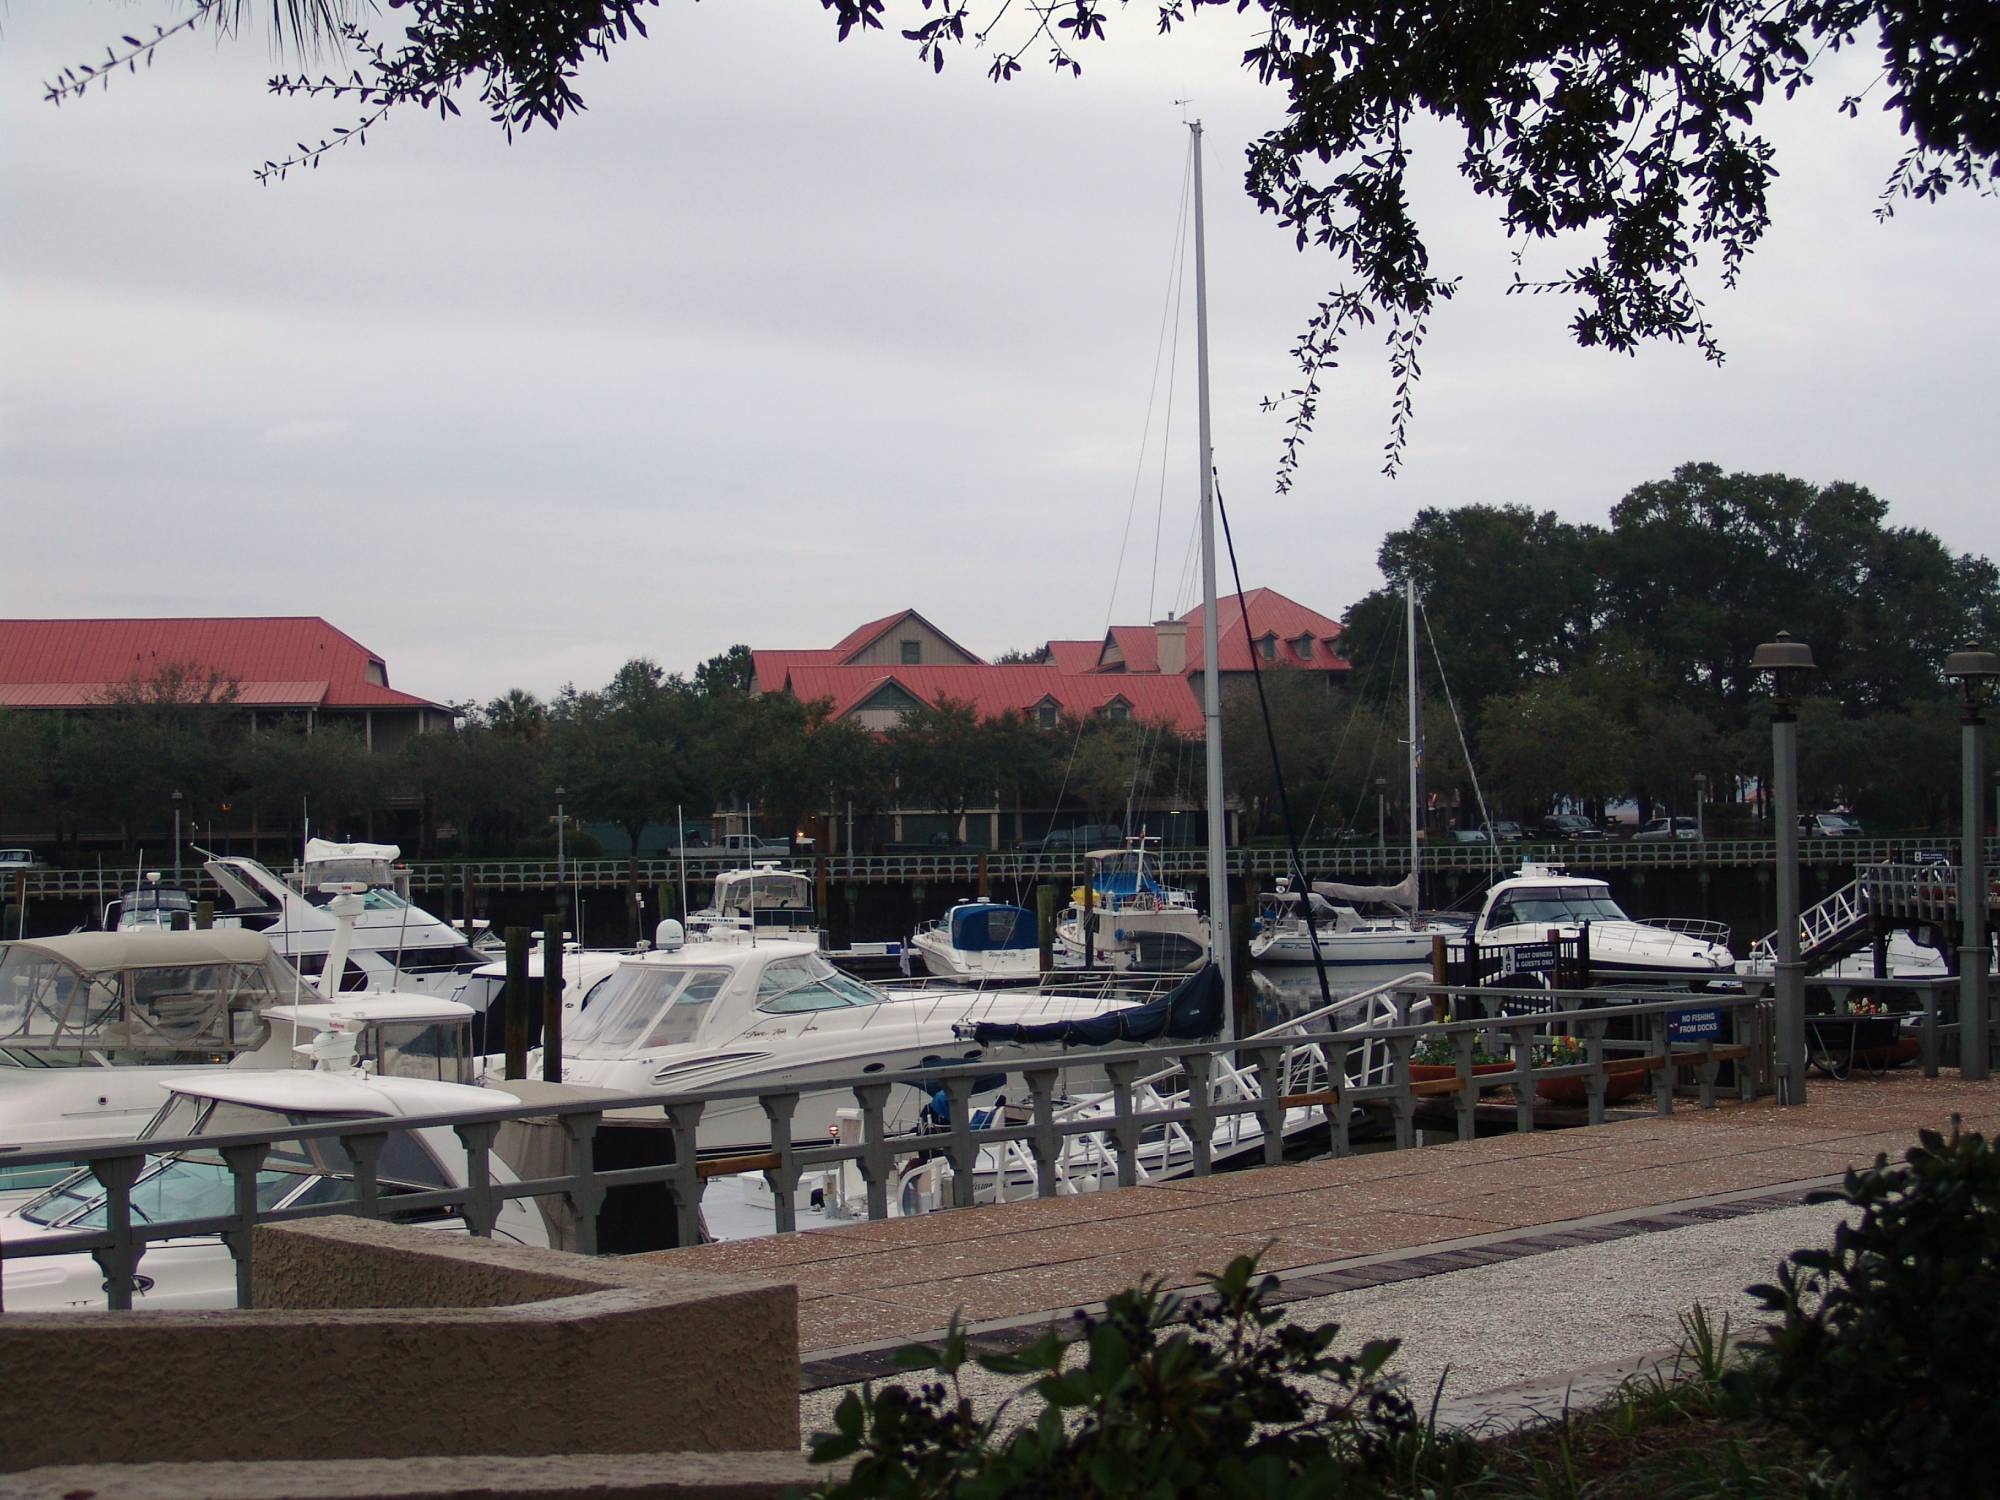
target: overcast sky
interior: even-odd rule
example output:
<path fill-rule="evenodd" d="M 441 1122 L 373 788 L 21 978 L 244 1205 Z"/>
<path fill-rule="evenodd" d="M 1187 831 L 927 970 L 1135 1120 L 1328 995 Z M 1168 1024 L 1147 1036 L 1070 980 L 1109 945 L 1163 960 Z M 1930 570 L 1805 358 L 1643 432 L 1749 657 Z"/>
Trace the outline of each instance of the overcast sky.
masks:
<path fill-rule="evenodd" d="M 1559 301 L 1504 297 L 1507 243 L 1437 148 L 1416 186 L 1437 267 L 1466 284 L 1433 324 L 1406 473 L 1379 476 L 1389 388 L 1377 345 L 1358 346 L 1334 380 L 1293 496 L 1272 492 L 1283 427 L 1258 402 L 1291 382 L 1291 338 L 1336 272 L 1258 216 L 1241 191 L 1243 144 L 1277 120 L 1279 104 L 1238 67 L 1249 19 L 1212 13 L 1165 41 L 1132 9 L 1074 82 L 1035 67 L 996 87 L 968 48 L 936 78 L 893 33 L 836 46 L 827 14 L 803 0 L 674 1 L 581 81 L 589 113 L 508 146 L 468 100 L 461 121 L 405 115 L 311 173 L 260 188 L 254 166 L 349 119 L 344 105 L 266 97 L 266 43 L 179 39 L 151 71 L 57 110 L 41 101 L 42 79 L 179 10 L 164 0 L 12 0 L 0 17 L 0 470 L 6 615 L 321 614 L 386 656 L 394 685 L 444 700 L 599 683 L 632 654 L 684 671 L 727 645 L 826 646 L 859 621 L 912 605 L 973 650 L 991 654 L 1179 608 L 1194 501 L 1192 333 L 1181 337 L 1161 515 L 1165 394 L 1149 405 L 1186 163 L 1181 97 L 1207 122 L 1215 447 L 1246 577 L 1336 615 L 1376 584 L 1379 541 L 1426 505 L 1522 501 L 1600 523 L 1618 496 L 1688 460 L 1863 483 L 1959 551 L 1994 552 L 1995 203 L 1965 195 L 1876 224 L 1869 212 L 1900 143 L 1886 120 L 1836 118 L 1837 76 L 1773 122 L 1781 153 L 1773 230 L 1738 290 L 1710 302 L 1728 365 L 1665 346 L 1631 359 L 1573 347 Z"/>

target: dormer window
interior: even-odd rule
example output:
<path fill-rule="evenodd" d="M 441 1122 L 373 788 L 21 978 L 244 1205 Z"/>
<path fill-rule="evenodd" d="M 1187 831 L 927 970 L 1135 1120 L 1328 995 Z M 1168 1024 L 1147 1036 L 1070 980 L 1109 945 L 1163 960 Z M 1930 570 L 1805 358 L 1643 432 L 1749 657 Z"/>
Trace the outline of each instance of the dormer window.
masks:
<path fill-rule="evenodd" d="M 1259 645 L 1262 656 L 1267 661 L 1276 661 L 1276 655 L 1277 639 L 1274 635 L 1268 634 L 1259 640 Z"/>
<path fill-rule="evenodd" d="M 899 642 L 901 663 L 908 665 L 922 664 L 922 648 L 921 641 L 913 639 L 904 639 Z"/>
<path fill-rule="evenodd" d="M 1058 727 L 1059 707 L 1053 699 L 1045 699 L 1035 707 L 1036 722 L 1042 730 L 1052 730 Z"/>
<path fill-rule="evenodd" d="M 1131 708 L 1129 702 L 1120 697 L 1107 702 L 1100 710 L 1104 718 L 1115 722 L 1122 722 L 1129 719 Z"/>
<path fill-rule="evenodd" d="M 1296 657 L 1303 662 L 1312 660 L 1314 640 L 1309 633 L 1301 635 L 1292 642 Z"/>

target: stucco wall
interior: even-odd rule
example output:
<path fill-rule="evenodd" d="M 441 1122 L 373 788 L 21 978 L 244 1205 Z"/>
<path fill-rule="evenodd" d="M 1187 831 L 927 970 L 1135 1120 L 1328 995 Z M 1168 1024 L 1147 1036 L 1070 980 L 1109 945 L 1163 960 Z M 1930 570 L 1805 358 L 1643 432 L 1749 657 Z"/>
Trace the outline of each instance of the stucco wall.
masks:
<path fill-rule="evenodd" d="M 346 1218 L 255 1229 L 252 1282 L 257 1311 L 0 1316 L 0 1471 L 72 1463 L 602 1452 L 797 1450 L 797 1293 L 792 1285 L 537 1250 Z"/>

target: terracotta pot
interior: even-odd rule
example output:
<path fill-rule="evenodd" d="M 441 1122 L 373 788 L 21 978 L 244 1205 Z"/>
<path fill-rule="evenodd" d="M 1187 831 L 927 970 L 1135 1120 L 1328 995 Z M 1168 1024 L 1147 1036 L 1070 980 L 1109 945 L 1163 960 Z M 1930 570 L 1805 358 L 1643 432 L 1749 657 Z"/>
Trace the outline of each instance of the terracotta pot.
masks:
<path fill-rule="evenodd" d="M 1607 1061 L 1605 1100 L 1607 1105 L 1619 1102 L 1641 1091 L 1647 1080 L 1647 1070 L 1632 1064 Z M 1578 1076 L 1538 1080 L 1536 1093 L 1545 1101 L 1559 1105 L 1582 1106 L 1587 1103 L 1586 1079 Z"/>
<path fill-rule="evenodd" d="M 1418 1082 L 1457 1078 L 1457 1070 L 1455 1064 L 1439 1064 L 1411 1063 L 1411 1080 Z M 1471 1072 L 1480 1075 L 1512 1071 L 1514 1065 L 1510 1062 L 1473 1063 Z"/>

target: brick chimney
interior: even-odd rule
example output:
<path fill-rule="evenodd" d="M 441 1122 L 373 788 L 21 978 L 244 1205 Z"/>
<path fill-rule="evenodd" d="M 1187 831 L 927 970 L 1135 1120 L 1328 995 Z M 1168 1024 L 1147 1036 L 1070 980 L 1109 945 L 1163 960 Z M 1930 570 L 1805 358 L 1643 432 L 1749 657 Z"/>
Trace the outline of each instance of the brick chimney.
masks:
<path fill-rule="evenodd" d="M 1185 671 L 1187 663 L 1186 637 L 1187 627 L 1186 621 L 1170 617 L 1155 623 L 1157 666 L 1162 675 L 1180 675 Z"/>

